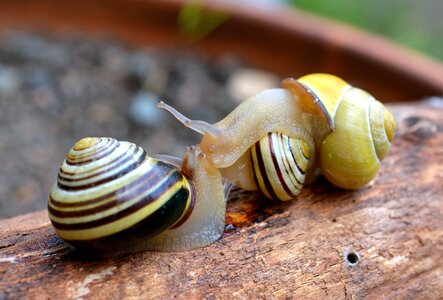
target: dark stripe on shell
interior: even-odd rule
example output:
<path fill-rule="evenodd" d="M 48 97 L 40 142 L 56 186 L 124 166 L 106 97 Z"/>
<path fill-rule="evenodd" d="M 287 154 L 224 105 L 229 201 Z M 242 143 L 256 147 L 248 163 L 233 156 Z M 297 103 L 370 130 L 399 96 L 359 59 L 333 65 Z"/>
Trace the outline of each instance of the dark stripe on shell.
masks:
<path fill-rule="evenodd" d="M 302 184 L 298 179 L 296 175 L 295 176 L 294 171 L 292 168 L 288 155 L 286 155 L 287 151 L 285 151 L 285 153 L 284 157 L 286 161 L 288 166 L 289 166 L 289 170 L 285 169 L 288 175 L 288 177 L 291 182 L 298 191 L 300 191 L 298 187 L 296 187 L 292 179 L 292 177 L 294 177 L 296 181 L 298 184 Z M 290 138 L 288 137 L 287 139 L 288 141 L 286 146 L 289 148 L 289 152 L 291 147 L 290 142 Z M 283 135 L 281 134 L 280 133 L 280 138 L 282 142 L 282 146 L 285 147 Z M 295 161 L 295 163 L 297 167 L 297 163 Z M 294 175 L 291 177 L 290 174 Z"/>
<path fill-rule="evenodd" d="M 263 180 L 266 189 L 272 199 L 279 199 L 276 194 L 268 177 L 266 173 L 266 171 L 260 147 L 260 141 L 257 141 L 254 147 L 257 159 L 257 163 L 259 167 L 259 172 L 261 173 L 256 176 L 260 175 Z M 256 184 L 260 188 L 258 189 L 262 189 L 257 180 Z M 254 173 L 256 172 L 255 168 L 252 169 L 254 169 Z"/>
<path fill-rule="evenodd" d="M 111 145 L 114 143 L 118 143 L 119 142 L 114 139 L 108 139 L 100 138 L 100 142 L 93 147 L 71 153 L 71 151 L 75 151 L 73 149 L 71 150 L 67 153 L 66 161 L 70 163 L 75 163 L 89 157 L 93 155 L 95 155 L 105 150 Z M 105 140 L 105 142 L 102 141 Z"/>
<path fill-rule="evenodd" d="M 287 194 L 288 195 L 293 198 L 295 196 L 287 185 L 279 166 L 278 163 L 275 150 L 274 151 L 274 146 L 272 140 L 272 133 L 268 133 L 268 143 L 272 160 L 274 167 L 280 183 L 284 190 Z"/>
<path fill-rule="evenodd" d="M 67 154 L 67 160 L 74 163 L 78 161 L 86 158 L 101 152 L 105 150 L 111 145 L 117 141 L 113 139 L 109 139 L 101 138 L 100 139 L 99 143 L 98 143 L 92 147 L 86 149 L 80 150 L 77 151 L 72 148 Z"/>
<path fill-rule="evenodd" d="M 52 207 L 48 206 L 48 210 L 53 216 L 66 218 L 69 217 L 76 217 L 85 216 L 101 212 L 116 206 L 123 202 L 128 201 L 141 194 L 154 185 L 161 181 L 165 176 L 169 176 L 170 174 L 167 175 L 163 172 L 158 172 L 158 170 L 152 170 L 146 174 L 122 188 L 117 190 L 110 195 L 114 199 L 102 205 L 93 208 L 75 211 L 62 211 Z M 76 207 L 88 206 L 84 203 L 86 202 L 82 202 L 83 205 L 80 205 Z M 103 200 L 107 199 L 104 197 L 99 197 Z M 107 197 L 108 199 L 111 197 Z"/>
<path fill-rule="evenodd" d="M 151 215 L 130 227 L 105 237 L 94 239 L 80 241 L 66 240 L 69 244 L 73 245 L 76 249 L 86 251 L 101 251 L 99 252 L 114 251 L 124 248 L 125 249 L 138 246 L 138 245 L 168 229 L 172 224 L 176 223 L 178 218 L 182 215 L 186 205 L 186 201 L 189 191 L 184 188 L 180 188 L 167 203 L 164 204 L 161 208 Z"/>
<path fill-rule="evenodd" d="M 194 186 L 192 181 L 189 180 L 190 192 L 189 198 L 191 198 L 186 201 L 190 201 L 189 207 L 188 208 L 184 213 L 184 214 L 178 222 L 172 227 L 169 229 L 175 229 L 179 227 L 188 220 L 188 219 L 192 213 L 193 210 L 195 206 L 196 198 L 196 194 Z"/>
<path fill-rule="evenodd" d="M 252 153 L 252 151 L 255 151 L 255 146 L 252 146 L 250 152 L 250 161 L 252 162 L 253 178 L 257 188 L 263 195 L 263 191 L 261 191 L 261 187 L 258 180 L 257 173 L 255 167 L 254 159 Z"/>
<path fill-rule="evenodd" d="M 99 166 L 95 168 L 88 170 L 87 174 L 91 174 L 83 177 L 68 178 L 63 175 L 67 174 L 71 176 L 76 176 L 82 173 L 74 173 L 68 174 L 61 168 L 58 175 L 58 179 L 68 182 L 72 182 L 84 180 L 99 176 L 105 173 L 109 173 L 116 169 L 125 163 L 131 160 L 138 152 L 144 151 L 140 147 L 135 147 L 135 145 L 131 145 L 131 149 L 116 158 L 108 163 L 109 164 Z M 104 170 L 94 173 L 93 172 L 102 169 Z M 108 168 L 103 169 L 103 168 L 107 166 L 113 166 Z"/>
<path fill-rule="evenodd" d="M 93 187 L 103 184 L 104 184 L 124 175 L 137 168 L 144 160 L 146 156 L 146 152 L 143 152 L 140 156 L 137 161 L 127 167 L 119 172 L 111 176 L 106 177 L 100 180 L 83 185 L 75 186 L 66 185 L 62 184 L 59 182 L 57 182 L 58 187 L 61 189 L 68 191 L 76 191 Z"/>
<path fill-rule="evenodd" d="M 298 144 L 298 148 L 300 149 L 300 153 L 301 152 L 303 157 L 307 160 L 311 159 L 310 158 L 309 156 L 306 156 L 302 148 L 301 143 L 302 140 L 300 138 L 299 141 L 297 144 Z M 310 151 L 310 147 L 308 147 L 309 152 Z"/>
<path fill-rule="evenodd" d="M 93 155 L 89 155 L 83 158 L 75 160 L 71 160 L 71 159 L 68 154 L 68 156 L 66 160 L 67 164 L 75 166 L 82 165 L 95 161 L 99 160 L 107 156 L 120 146 L 121 145 L 117 142 L 115 143 L 111 143 L 111 145 L 106 150 L 95 152 L 95 151 L 91 153 Z M 93 158 L 88 158 L 91 157 Z"/>
<path fill-rule="evenodd" d="M 58 201 L 50 196 L 50 201 L 52 205 L 59 207 L 79 207 L 97 203 L 109 198 L 117 196 L 116 195 L 116 194 L 121 192 L 121 189 L 117 190 L 115 190 L 99 197 L 93 198 L 92 199 L 80 202 L 72 201 L 74 202 L 66 202 Z M 125 189 L 130 189 L 158 173 L 154 172 L 148 172 L 127 185 Z M 161 163 L 163 162 L 156 162 L 156 164 L 163 164 L 167 166 L 171 169 L 173 167 L 167 164 Z M 156 165 L 154 166 L 153 166 L 151 171 L 155 171 L 156 170 L 152 170 L 158 166 Z"/>
<path fill-rule="evenodd" d="M 133 205 L 115 214 L 96 220 L 88 222 L 83 223 L 71 224 L 65 224 L 52 221 L 53 226 L 57 229 L 62 230 L 75 230 L 88 229 L 108 224 L 125 217 L 136 212 L 141 209 L 151 204 L 157 200 L 177 182 L 182 180 L 182 176 L 179 172 L 175 172 L 170 175 L 165 183 L 161 185 L 155 190 L 150 194 L 143 198 Z"/>
<path fill-rule="evenodd" d="M 305 171 L 300 167 L 296 158 L 293 153 L 292 148 L 290 144 L 290 140 L 288 140 L 288 147 L 290 151 L 292 159 L 294 162 L 299 172 L 303 175 L 305 175 Z M 298 183 L 303 184 L 297 179 L 296 177 Z M 302 152 L 300 148 L 301 153 Z"/>

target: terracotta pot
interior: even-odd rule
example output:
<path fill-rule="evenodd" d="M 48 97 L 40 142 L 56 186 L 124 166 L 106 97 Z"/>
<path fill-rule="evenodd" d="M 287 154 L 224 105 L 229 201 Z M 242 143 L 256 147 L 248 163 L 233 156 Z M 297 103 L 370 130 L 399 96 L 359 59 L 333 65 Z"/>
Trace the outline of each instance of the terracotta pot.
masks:
<path fill-rule="evenodd" d="M 361 32 L 330 21 L 326 21 L 297 11 L 278 9 L 267 11 L 228 5 L 218 2 L 206 3 L 207 8 L 227 11 L 230 16 L 228 20 L 203 39 L 196 42 L 191 41 L 181 33 L 177 25 L 177 17 L 180 9 L 187 0 L 137 0 L 133 1 L 113 0 L 68 1 L 56 0 L 28 0 L 24 1 L 4 0 L 0 2 L 0 30 L 9 28 L 46 29 L 59 31 L 66 30 L 82 31 L 86 34 L 97 34 L 119 38 L 134 44 L 166 47 L 183 48 L 217 57 L 222 54 L 233 53 L 255 66 L 273 71 L 283 77 L 296 76 L 316 72 L 329 72 L 340 76 L 352 83 L 366 89 L 383 101 L 403 101 L 414 100 L 429 96 L 443 94 L 443 68 L 441 64 L 397 46 L 379 37 Z"/>

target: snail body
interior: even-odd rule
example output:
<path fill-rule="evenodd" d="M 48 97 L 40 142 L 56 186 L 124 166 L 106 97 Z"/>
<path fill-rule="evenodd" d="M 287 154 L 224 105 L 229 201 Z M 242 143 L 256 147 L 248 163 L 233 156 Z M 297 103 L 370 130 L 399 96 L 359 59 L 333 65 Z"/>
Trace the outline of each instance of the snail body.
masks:
<path fill-rule="evenodd" d="M 206 246 L 219 238 L 224 228 L 225 201 L 219 172 L 206 163 L 203 155 L 194 158 L 195 153 L 188 153 L 182 170 L 166 162 L 149 157 L 141 147 L 131 143 L 118 141 L 111 138 L 85 138 L 76 143 L 69 151 L 59 171 L 58 178 L 51 191 L 48 204 L 49 217 L 57 234 L 74 248 L 85 251 L 123 253 L 148 249 L 155 250 L 184 250 Z M 207 189 L 211 190 L 212 198 L 207 198 Z"/>
<path fill-rule="evenodd" d="M 331 182 L 343 188 L 356 189 L 368 183 L 375 175 L 383 158 L 389 150 L 391 142 L 394 136 L 395 122 L 390 112 L 379 102 L 363 90 L 353 87 L 338 77 L 327 74 L 311 74 L 297 80 L 287 79 L 283 80 L 281 89 L 266 90 L 246 100 L 221 121 L 211 124 L 186 118 L 173 108 L 163 103 L 158 105 L 166 109 L 186 126 L 204 135 L 199 147 L 213 165 L 219 169 L 224 177 L 243 188 L 249 190 L 259 189 L 266 197 L 275 199 L 288 200 L 297 195 L 301 189 L 305 180 L 319 167 Z M 291 152 L 292 147 L 285 146 L 287 140 L 303 145 L 305 155 L 293 156 Z M 263 162 L 261 168 L 254 155 L 257 149 L 264 149 Z M 300 169 L 295 166 L 304 165 L 302 179 L 297 173 Z M 273 150 L 265 149 L 274 145 L 273 140 L 279 140 Z"/>

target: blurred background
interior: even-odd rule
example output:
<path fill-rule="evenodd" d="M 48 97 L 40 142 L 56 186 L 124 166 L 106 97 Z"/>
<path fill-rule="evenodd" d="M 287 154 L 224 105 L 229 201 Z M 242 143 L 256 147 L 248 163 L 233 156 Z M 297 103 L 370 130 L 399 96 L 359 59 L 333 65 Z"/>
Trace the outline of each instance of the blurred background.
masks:
<path fill-rule="evenodd" d="M 297 76 L 324 66 L 341 69 L 358 75 L 362 63 L 366 73 L 375 62 L 356 59 L 351 63 L 347 62 L 348 52 L 341 53 L 332 45 L 317 45 L 310 40 L 305 50 L 297 36 L 289 46 L 286 39 L 291 33 L 261 26 L 259 30 L 229 26 L 229 13 L 202 13 L 199 1 L 187 1 L 171 13 L 163 7 L 157 12 L 151 12 L 152 6 L 143 6 L 143 1 L 128 2 L 115 0 L 107 7 L 100 0 L 72 2 L 52 0 L 30 1 L 0 0 L 0 219 L 45 208 L 48 194 L 66 152 L 76 140 L 86 136 L 109 136 L 139 144 L 151 154 L 160 153 L 182 156 L 186 145 L 198 143 L 200 136 L 178 125 L 177 121 L 155 107 L 160 98 L 192 118 L 215 122 L 227 114 L 245 98 L 267 88 L 277 87 L 282 76 Z M 443 0 L 227 0 L 218 2 L 246 6 L 249 11 L 256 9 L 267 11 L 276 7 L 306 11 L 344 22 L 384 36 L 389 39 L 443 61 L 443 24 L 440 20 L 443 9 Z M 34 24 L 45 24 L 34 13 L 44 15 L 59 8 L 70 13 L 65 16 L 56 14 L 50 18 L 57 26 L 68 20 L 76 29 L 64 32 L 52 24 L 44 30 Z M 394 77 L 393 82 L 402 88 L 405 77 L 390 76 L 393 67 L 383 75 Z M 98 29 L 99 25 L 107 30 L 107 34 L 91 36 L 89 30 Z M 291 71 L 274 72 L 256 66 L 262 64 Z M 33 18 L 32 26 L 9 26 L 13 23 L 22 24 Z M 304 55 L 309 59 L 291 59 L 296 55 Z M 117 32 L 126 39 L 121 40 L 112 35 Z M 306 66 L 304 70 L 294 71 L 300 65 Z M 158 47 L 159 42 L 164 42 L 168 47 Z M 363 74 L 368 78 L 374 78 L 373 74 Z M 82 23 L 82 29 L 76 27 L 77 22 Z M 245 60 L 256 61 L 255 66 Z M 271 42 L 262 37 L 274 38 Z"/>
<path fill-rule="evenodd" d="M 398 43 L 426 54 L 443 61 L 443 23 L 441 15 L 443 11 L 443 1 L 439 0 L 326 0 L 251 0 L 246 2 L 255 2 L 259 5 L 284 5 L 316 14 L 343 22 L 357 27 L 386 37 Z"/>

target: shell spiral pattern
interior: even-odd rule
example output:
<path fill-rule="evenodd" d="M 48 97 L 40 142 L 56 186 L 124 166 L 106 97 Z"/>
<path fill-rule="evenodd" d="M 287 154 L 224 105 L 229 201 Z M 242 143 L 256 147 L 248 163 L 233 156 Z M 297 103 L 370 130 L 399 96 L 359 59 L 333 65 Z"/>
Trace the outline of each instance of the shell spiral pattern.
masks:
<path fill-rule="evenodd" d="M 91 250 L 116 252 L 121 248 L 135 247 L 147 239 L 151 238 L 170 228 L 180 226 L 190 214 L 193 208 L 194 198 L 192 184 L 184 175 L 171 165 L 151 158 L 140 146 L 127 142 L 120 142 L 111 138 L 85 138 L 76 143 L 69 151 L 59 171 L 57 180 L 51 191 L 48 204 L 49 217 L 58 235 L 75 248 Z"/>
<path fill-rule="evenodd" d="M 310 166 L 310 159 L 311 155 L 309 146 L 304 140 L 296 138 L 291 138 L 280 133 L 271 132 L 255 144 L 251 149 L 251 158 L 254 180 L 260 191 L 269 199 L 278 199 L 284 201 L 290 200 L 300 193 L 306 178 L 306 174 Z"/>
<path fill-rule="evenodd" d="M 336 113 L 335 120 L 335 131 L 326 137 L 321 146 L 321 168 L 323 173 L 329 181 L 340 187 L 350 189 L 357 189 L 365 185 L 374 178 L 380 167 L 382 159 L 387 155 L 394 137 L 395 123 L 391 113 L 378 101 L 362 90 L 357 88 L 350 88 L 344 94 Z"/>
<path fill-rule="evenodd" d="M 319 99 L 327 109 L 333 121 L 334 131 L 328 134 L 321 143 L 320 151 L 320 168 L 327 179 L 337 186 L 348 189 L 357 189 L 365 185 L 374 178 L 380 167 L 381 161 L 388 153 L 392 143 L 396 126 L 394 118 L 384 105 L 364 90 L 354 87 L 337 77 L 327 74 L 312 74 L 301 78 L 300 81 L 305 84 L 307 89 Z"/>

